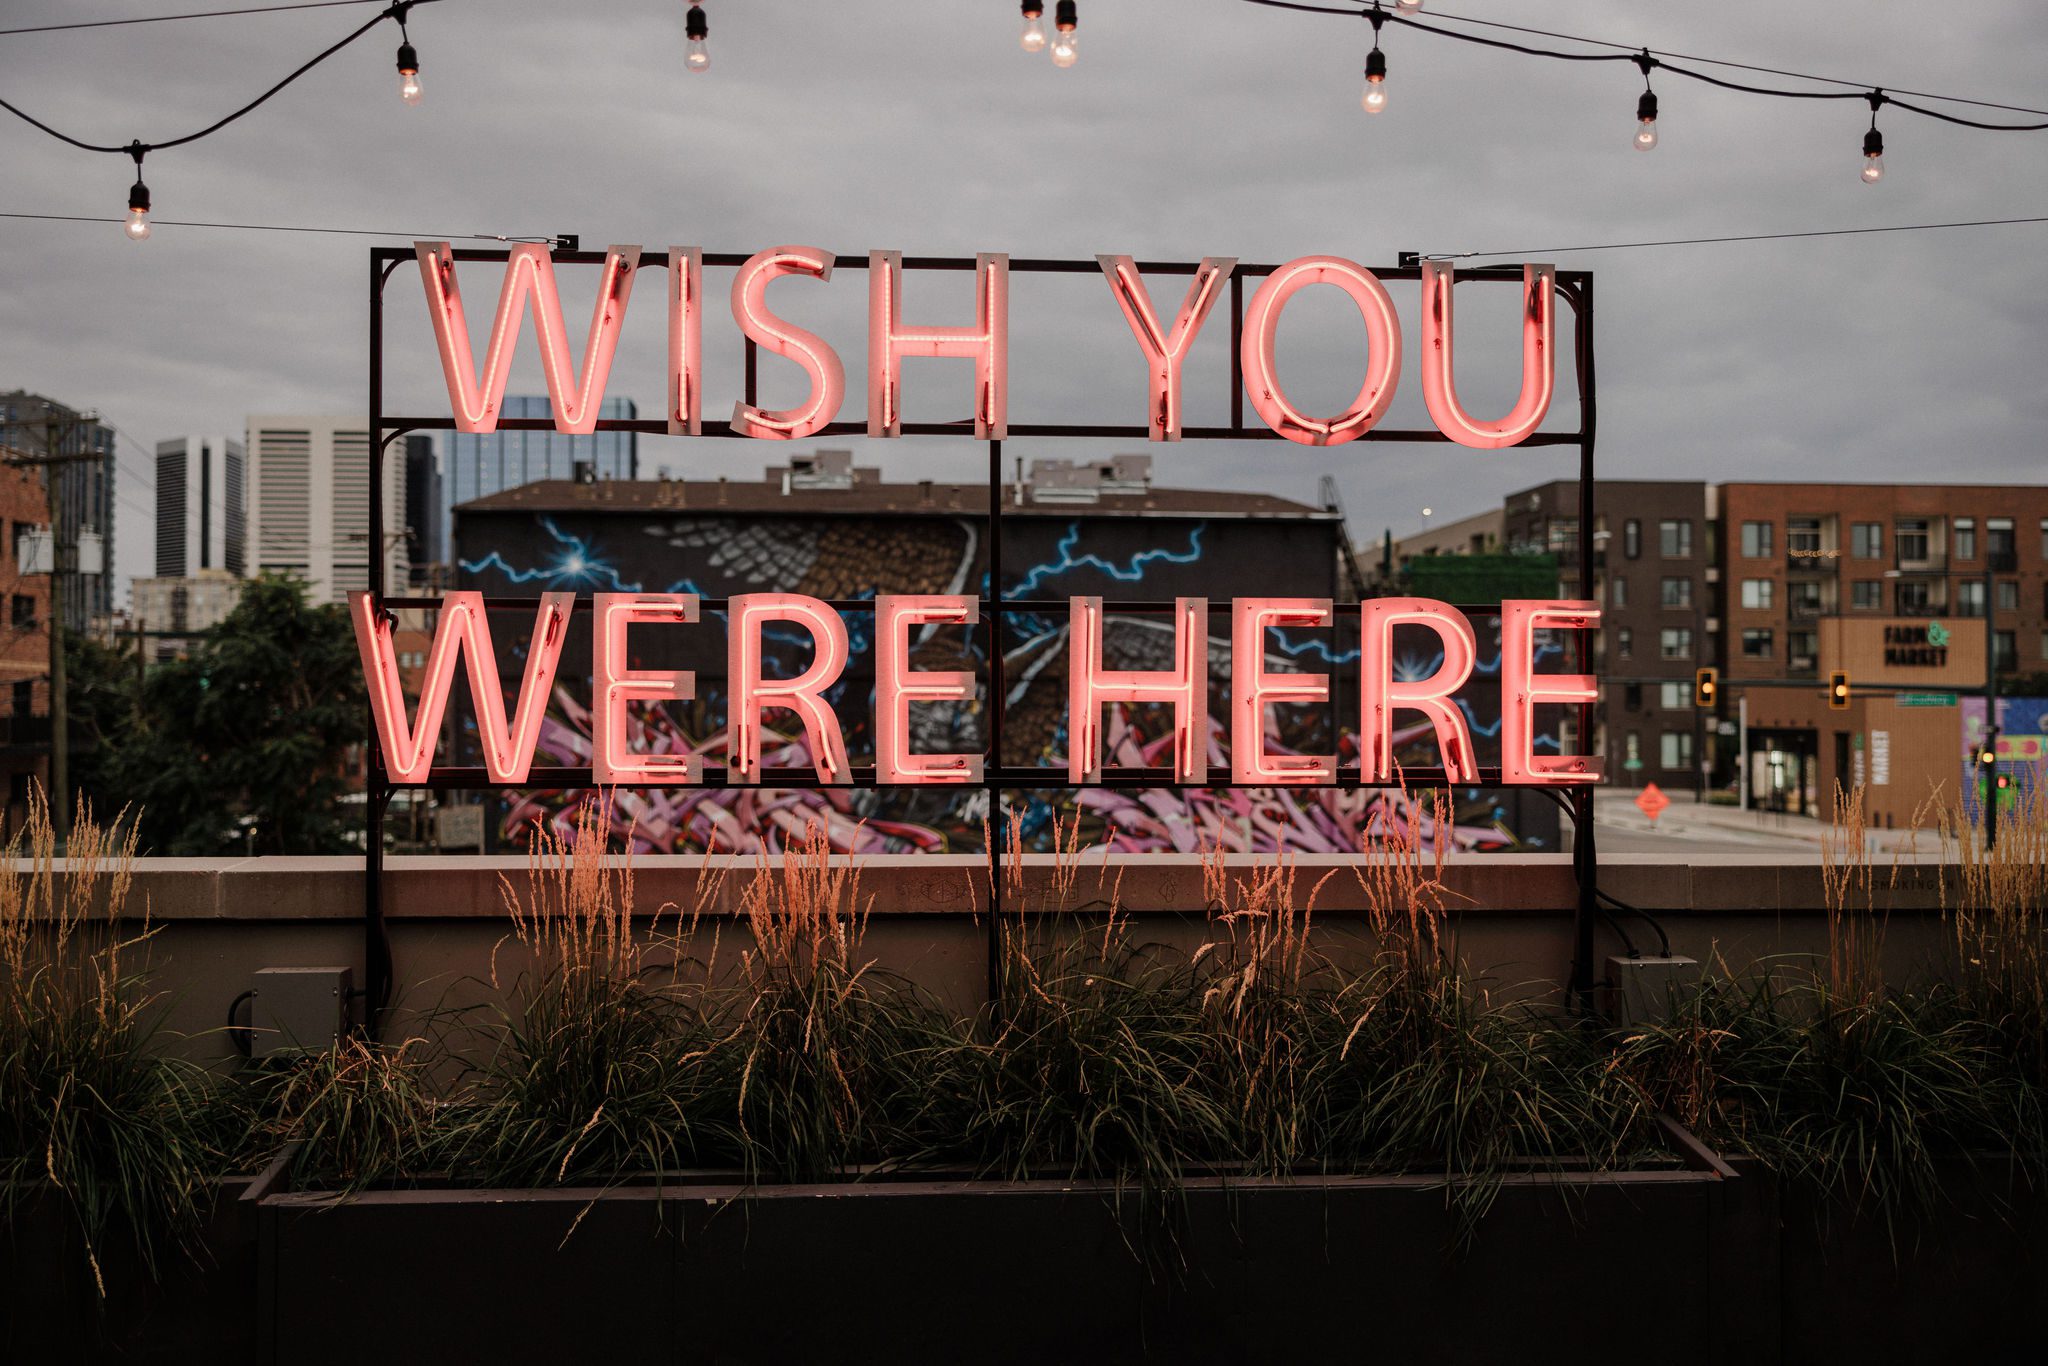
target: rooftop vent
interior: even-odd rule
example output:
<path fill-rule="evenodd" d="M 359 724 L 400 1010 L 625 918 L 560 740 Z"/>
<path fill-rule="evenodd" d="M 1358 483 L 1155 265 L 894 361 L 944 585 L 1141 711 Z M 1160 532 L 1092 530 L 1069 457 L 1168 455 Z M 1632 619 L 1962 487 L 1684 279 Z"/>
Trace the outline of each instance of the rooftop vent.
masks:
<path fill-rule="evenodd" d="M 1028 493 L 1032 501 L 1043 503 L 1097 503 L 1103 494 L 1144 494 L 1150 491 L 1152 460 L 1150 455 L 1115 455 L 1106 460 L 1079 463 L 1064 459 L 1041 459 L 1032 461 L 1027 482 Z"/>
<path fill-rule="evenodd" d="M 780 471 L 770 469 L 769 476 L 772 481 L 779 472 L 783 493 L 798 490 L 850 490 L 855 484 L 852 452 L 847 450 L 822 450 L 792 456 L 788 467 Z"/>

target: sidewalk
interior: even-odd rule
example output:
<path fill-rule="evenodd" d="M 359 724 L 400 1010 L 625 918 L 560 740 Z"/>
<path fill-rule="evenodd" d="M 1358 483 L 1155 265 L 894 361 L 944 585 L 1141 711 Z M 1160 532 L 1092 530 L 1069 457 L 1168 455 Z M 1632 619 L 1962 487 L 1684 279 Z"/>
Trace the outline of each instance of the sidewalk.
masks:
<path fill-rule="evenodd" d="M 1634 804 L 1640 789 L 1605 787 L 1596 789 L 1596 824 L 1635 833 L 1649 833 L 1680 838 L 1691 835 L 1774 844 L 1808 845 L 1818 848 L 1830 833 L 1830 824 L 1813 816 L 1768 812 L 1694 801 L 1693 792 L 1665 792 L 1672 801 L 1654 823 Z M 1940 846 L 1937 835 L 1929 831 L 1891 830 L 1875 829 L 1865 833 L 1872 853 L 1906 851 L 1934 852 Z"/>

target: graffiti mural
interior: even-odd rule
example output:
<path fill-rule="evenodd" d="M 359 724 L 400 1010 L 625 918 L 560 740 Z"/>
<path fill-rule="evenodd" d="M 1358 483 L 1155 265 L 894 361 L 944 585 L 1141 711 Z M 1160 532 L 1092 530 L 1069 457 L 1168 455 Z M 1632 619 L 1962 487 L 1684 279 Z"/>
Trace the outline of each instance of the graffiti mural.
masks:
<path fill-rule="evenodd" d="M 762 486 L 617 482 L 538 485 L 464 505 L 455 515 L 459 586 L 512 597 L 544 591 L 694 592 L 711 599 L 770 589 L 850 602 L 889 592 L 986 593 L 988 570 L 981 517 L 986 486 L 875 485 L 793 491 L 772 479 Z M 1265 498 L 1281 511 L 1245 516 L 1243 495 L 1159 491 L 1073 507 L 1026 503 L 1003 510 L 1005 596 L 1049 605 L 1079 594 L 1162 602 L 1193 594 L 1221 602 L 1243 591 L 1337 598 L 1341 520 L 1322 510 Z M 868 852 L 979 851 L 990 814 L 981 790 L 910 789 L 766 790 L 672 788 L 622 793 L 612 806 L 619 839 L 647 852 L 773 851 L 822 819 L 836 848 Z M 1125 849 L 1354 850 L 1377 822 L 1423 820 L 1394 792 L 1296 790 L 1137 791 L 1054 787 L 1006 795 L 1030 842 L 1049 841 L 1055 820 L 1081 814 L 1083 838 Z M 1004 764 L 1064 770 L 1067 620 L 1063 610 L 1012 612 L 1001 629 Z M 723 758 L 725 642 L 722 630 L 649 630 L 635 637 L 634 668 L 694 670 L 698 699 L 687 707 L 647 706 L 633 713 L 636 748 Z M 1269 722 L 1269 750 L 1330 753 L 1355 764 L 1357 628 L 1342 612 L 1336 628 L 1270 633 L 1270 667 L 1333 672 L 1340 681 L 1330 707 L 1281 709 Z M 1556 847 L 1556 808 L 1527 793 L 1462 791 L 1441 837 L 1467 849 Z M 590 755 L 588 640 L 576 632 L 565 651 L 537 763 L 582 766 Z M 853 763 L 871 762 L 874 659 L 868 614 L 847 612 L 852 660 L 831 697 Z M 1119 669 L 1166 668 L 1171 637 L 1166 618 L 1112 613 L 1103 641 L 1108 664 Z M 1497 623 L 1480 618 L 1480 667 L 1463 705 L 1483 764 L 1498 754 Z M 978 703 L 913 707 L 918 749 L 968 751 L 985 748 L 983 704 Z M 987 678 L 986 633 L 934 627 L 912 642 L 915 668 L 971 670 Z M 1104 724 L 1115 764 L 1151 764 L 1163 743 L 1160 720 L 1145 708 L 1111 708 Z M 497 838 L 513 842 L 535 821 L 568 821 L 585 793 L 499 794 Z M 1210 641 L 1211 763 L 1225 768 L 1229 641 L 1219 612 Z M 810 660 L 809 636 L 794 628 L 764 641 L 775 670 L 794 674 Z M 1424 678 L 1438 666 L 1432 635 L 1396 636 L 1397 670 Z M 808 766 L 803 729 L 791 719 L 765 746 L 768 766 Z M 1438 763 L 1427 725 L 1397 731 L 1401 761 L 1417 768 Z M 509 615 L 499 637 L 501 667 L 511 678 L 520 662 Z M 475 743 L 467 716 L 455 721 L 459 745 Z"/>
<path fill-rule="evenodd" d="M 1996 753 L 1998 772 L 2013 780 L 2001 806 L 2001 812 L 2033 791 L 2044 777 L 2044 764 L 2048 764 L 2048 697 L 2002 697 L 1997 700 L 1999 735 Z M 1987 740 L 1986 701 L 1983 697 L 1959 698 L 1962 724 L 1961 788 L 1965 810 L 1972 821 L 1978 820 L 1986 783 L 1977 757 Z"/>

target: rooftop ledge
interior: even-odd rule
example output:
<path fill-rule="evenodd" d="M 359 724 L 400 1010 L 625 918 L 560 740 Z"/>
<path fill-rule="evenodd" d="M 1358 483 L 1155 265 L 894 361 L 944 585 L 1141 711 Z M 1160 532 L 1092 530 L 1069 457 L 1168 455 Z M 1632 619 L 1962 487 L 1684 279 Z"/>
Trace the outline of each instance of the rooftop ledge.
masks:
<path fill-rule="evenodd" d="M 365 876 L 360 856 L 136 859 L 127 913 L 168 921 L 268 922 L 361 920 Z M 1819 915 L 1826 911 L 1822 866 L 1814 854 L 1611 855 L 1600 859 L 1600 889 L 1633 907 L 1660 913 Z M 383 885 L 386 916 L 392 920 L 468 920 L 503 916 L 502 882 L 522 891 L 531 865 L 525 856 L 387 856 Z M 988 907 L 987 860 L 979 854 L 833 856 L 834 866 L 858 863 L 862 899 L 876 917 L 971 914 Z M 1450 858 L 1443 868 L 1446 908 L 1456 915 L 1570 914 L 1578 899 L 1570 859 L 1564 855 L 1482 855 Z M 1113 854 L 1081 853 L 1069 900 L 1076 908 L 1099 907 L 1113 894 L 1132 913 L 1200 913 L 1206 904 L 1204 856 L 1193 854 Z M 667 903 L 713 915 L 736 912 L 741 890 L 763 865 L 757 856 L 633 856 L 635 911 L 652 915 Z M 1958 896 L 1959 867 L 1933 855 L 1873 858 L 1867 904 L 1881 911 L 1937 912 Z M 1320 883 L 1314 906 L 1319 914 L 1357 913 L 1367 908 L 1365 889 L 1350 870 L 1366 866 L 1354 855 L 1287 855 L 1302 900 Z M 1041 907 L 1063 859 L 1036 853 L 1023 859 L 1027 907 Z M 1225 856 L 1233 873 L 1272 867 L 1273 854 Z M 18 875 L 30 866 L 18 860 L 10 866 Z"/>

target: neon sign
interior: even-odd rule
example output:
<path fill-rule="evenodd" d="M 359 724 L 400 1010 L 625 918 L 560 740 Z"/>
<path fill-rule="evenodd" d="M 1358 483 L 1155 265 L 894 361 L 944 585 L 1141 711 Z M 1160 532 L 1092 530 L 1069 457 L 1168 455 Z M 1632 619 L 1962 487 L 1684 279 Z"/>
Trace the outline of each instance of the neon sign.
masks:
<path fill-rule="evenodd" d="M 350 604 L 385 765 L 395 785 L 425 784 L 461 654 L 468 667 L 492 780 L 521 783 L 529 772 L 540 714 L 560 653 L 570 594 L 547 594 L 530 637 L 516 720 L 506 721 L 481 594 L 460 591 L 444 597 L 415 720 L 406 716 L 389 616 L 374 609 L 372 594 L 357 592 Z M 836 785 L 853 781 L 839 720 L 825 698 L 849 664 L 848 632 L 838 609 L 799 594 L 748 594 L 729 603 L 727 783 L 760 783 L 762 710 L 776 706 L 794 711 L 805 729 L 818 781 Z M 1450 697 L 1472 673 L 1476 638 L 1469 620 L 1449 603 L 1408 597 L 1364 601 L 1360 678 L 1366 781 L 1392 778 L 1390 730 L 1394 711 L 1420 711 L 1433 727 L 1446 773 L 1456 782 L 1478 781 L 1468 726 Z M 1102 668 L 1103 603 L 1096 597 L 1071 598 L 1067 781 L 1078 786 L 1102 782 L 1101 708 L 1107 703 L 1163 704 L 1173 711 L 1172 782 L 1197 786 L 1207 781 L 1209 604 L 1199 597 L 1176 600 L 1171 669 L 1143 672 Z M 600 784 L 690 787 L 706 780 L 694 756 L 644 752 L 634 745 L 626 702 L 688 700 L 695 682 L 689 672 L 630 672 L 626 632 L 634 625 L 702 628 L 696 594 L 599 594 L 593 618 L 593 779 Z M 948 785 L 981 781 L 979 755 L 912 753 L 908 717 L 911 704 L 975 699 L 971 674 L 916 671 L 908 666 L 907 632 L 917 624 L 975 625 L 980 603 L 962 595 L 881 596 L 875 605 L 877 780 L 895 785 Z M 1334 608 L 1325 600 L 1242 597 L 1232 602 L 1231 771 L 1234 781 L 1278 785 L 1330 782 L 1338 773 L 1335 757 L 1266 755 L 1263 716 L 1270 705 L 1312 705 L 1328 699 L 1329 675 L 1266 673 L 1261 638 L 1271 627 L 1328 625 Z M 1590 701 L 1593 678 L 1535 671 L 1537 630 L 1594 630 L 1601 612 L 1591 601 L 1502 602 L 1502 780 L 1513 785 L 1592 784 L 1603 776 L 1598 757 L 1534 754 L 1535 706 Z M 761 639 L 770 621 L 807 630 L 815 645 L 811 663 L 794 679 L 764 677 Z M 1396 625 L 1433 629 L 1443 646 L 1443 664 L 1425 680 L 1397 680 L 1390 644 Z"/>
<path fill-rule="evenodd" d="M 1395 396 L 1401 371 L 1402 335 L 1392 296 L 1371 270 L 1342 257 L 1318 255 L 1290 261 L 1269 273 L 1249 302 L 1239 350 L 1247 397 L 1272 432 L 1303 445 L 1334 446 L 1357 440 L 1381 421 Z M 564 434 L 593 432 L 641 257 L 639 246 L 614 246 L 607 251 L 581 368 L 573 366 L 549 247 L 523 243 L 509 252 L 481 372 L 476 367 L 449 243 L 421 242 L 415 249 L 458 432 L 495 432 L 521 326 L 530 303 L 555 425 Z M 905 321 L 902 253 L 876 250 L 868 255 L 867 435 L 881 439 L 902 435 L 903 360 L 915 357 L 955 358 L 973 363 L 972 431 L 977 440 L 1001 440 L 1008 433 L 1010 264 L 1003 253 L 975 258 L 975 311 L 971 324 L 940 326 Z M 1498 420 L 1475 419 L 1458 400 L 1454 378 L 1453 271 L 1447 263 L 1424 262 L 1421 275 L 1422 378 L 1427 408 L 1439 431 L 1458 444 L 1486 450 L 1515 446 L 1535 433 L 1549 411 L 1555 387 L 1554 269 L 1548 265 L 1524 266 L 1521 388 L 1509 414 Z M 789 441 L 816 434 L 835 421 L 846 396 L 844 362 L 826 341 L 777 317 L 767 306 L 768 284 L 788 274 L 830 282 L 835 256 L 814 246 L 781 246 L 757 254 L 741 265 L 731 287 L 729 311 L 743 337 L 800 365 L 811 381 L 806 401 L 781 412 L 737 404 L 732 427 L 738 436 Z M 1133 258 L 1102 255 L 1097 262 L 1146 362 L 1148 440 L 1180 440 L 1182 362 L 1238 266 L 1234 258 L 1203 258 L 1170 327 L 1163 325 Z M 1283 310 L 1300 292 L 1317 285 L 1338 288 L 1356 304 L 1366 328 L 1365 368 L 1357 395 L 1340 414 L 1324 418 L 1304 413 L 1286 396 L 1274 347 Z M 674 246 L 667 253 L 668 431 L 681 436 L 702 433 L 702 251 Z"/>

